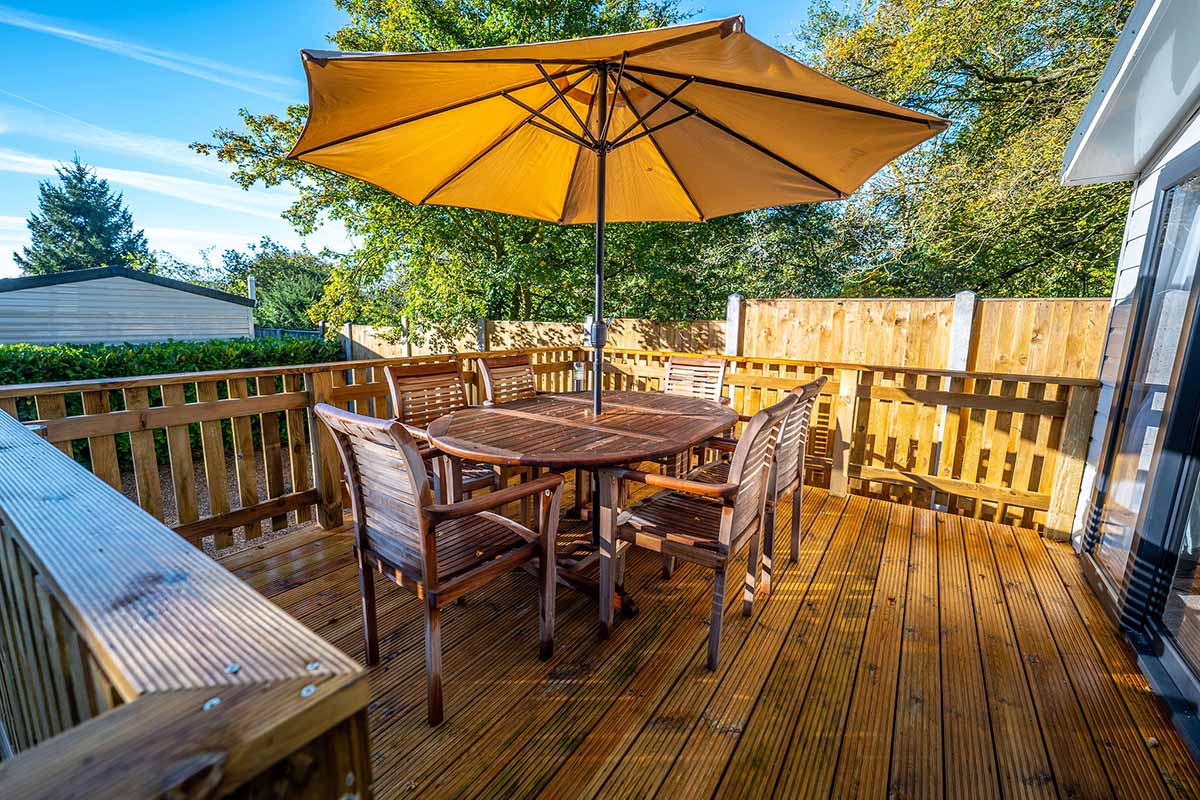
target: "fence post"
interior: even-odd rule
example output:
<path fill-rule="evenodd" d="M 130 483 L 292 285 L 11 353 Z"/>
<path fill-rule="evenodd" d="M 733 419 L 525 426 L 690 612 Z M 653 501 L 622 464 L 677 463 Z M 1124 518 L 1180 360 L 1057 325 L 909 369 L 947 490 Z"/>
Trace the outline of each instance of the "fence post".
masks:
<path fill-rule="evenodd" d="M 836 497 L 847 496 L 850 465 L 851 444 L 853 433 L 854 415 L 859 374 L 856 370 L 840 369 L 835 372 L 838 383 L 838 390 L 833 399 L 833 413 L 835 421 L 834 436 L 830 453 L 832 458 L 829 484 L 829 495 Z"/>
<path fill-rule="evenodd" d="M 305 375 L 306 389 L 309 395 L 309 407 L 308 411 L 313 460 L 313 473 L 318 494 L 317 512 L 318 522 L 323 529 L 333 529 L 343 524 L 341 476 L 341 464 L 336 445 L 328 429 L 316 416 L 313 410 L 316 404 L 329 401 L 333 389 L 332 372 L 323 370 Z"/>
<path fill-rule="evenodd" d="M 344 352 L 346 361 L 353 361 L 353 323 L 347 322 L 344 326 L 344 330 L 343 335 L 345 339 Z"/>
<path fill-rule="evenodd" d="M 735 293 L 728 295 L 727 302 L 725 334 L 725 356 L 741 356 L 743 352 L 743 338 L 744 326 L 743 315 L 744 299 L 740 294 Z"/>
<path fill-rule="evenodd" d="M 972 291 L 959 291 L 954 297 L 951 331 L 945 369 L 956 371 L 967 371 L 973 367 L 974 355 L 976 349 L 975 334 L 975 319 L 978 306 L 978 296 Z"/>
<path fill-rule="evenodd" d="M 1098 388 L 1094 386 L 1077 386 L 1070 386 L 1058 457 L 1055 467 L 1044 533 L 1047 538 L 1058 541 L 1066 541 L 1071 538 L 1080 490 L 1087 457 L 1093 418 L 1098 398 Z"/>

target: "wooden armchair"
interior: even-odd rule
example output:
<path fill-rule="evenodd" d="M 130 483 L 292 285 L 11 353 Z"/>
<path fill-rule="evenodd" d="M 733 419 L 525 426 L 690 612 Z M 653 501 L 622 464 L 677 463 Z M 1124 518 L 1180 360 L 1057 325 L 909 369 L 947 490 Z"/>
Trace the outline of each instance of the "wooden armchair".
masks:
<path fill-rule="evenodd" d="M 723 395 L 725 374 L 728 363 L 723 359 L 681 356 L 670 356 L 667 362 L 663 386 L 666 393 L 725 403 L 730 402 Z M 693 450 L 665 457 L 658 461 L 664 472 L 678 476 L 692 467 Z M 705 459 L 704 447 L 694 449 L 702 463 Z"/>
<path fill-rule="evenodd" d="M 697 563 L 715 571 L 707 666 L 713 671 L 719 662 L 719 647 L 724 608 L 726 579 L 730 560 L 749 543 L 750 549 L 744 593 L 743 614 L 751 613 L 757 578 L 765 500 L 777 441 L 782 423 L 800 399 L 791 393 L 784 400 L 755 414 L 737 445 L 724 482 L 708 482 L 624 469 L 603 470 L 600 482 L 602 516 L 601 523 L 600 628 L 605 636 L 613 622 L 612 594 L 616 587 L 615 542 L 620 539 L 659 553 Z M 624 511 L 614 508 L 620 480 L 635 481 L 663 490 Z"/>
<path fill-rule="evenodd" d="M 810 421 L 817 398 L 828 379 L 824 376 L 819 376 L 813 380 L 795 388 L 790 393 L 798 398 L 796 405 L 788 414 L 780 431 L 767 493 L 764 513 L 763 554 L 762 578 L 759 587 L 765 597 L 770 595 L 773 573 L 773 555 L 778 505 L 790 497 L 792 506 L 791 523 L 791 544 L 789 560 L 793 563 L 797 561 L 800 542 L 804 470 Z M 723 483 L 728 480 L 730 464 L 717 459 L 693 471 L 688 477 L 704 482 Z M 729 439 L 716 439 L 707 441 L 706 446 L 717 451 L 735 452 L 737 441 Z M 670 567 L 664 563 L 664 572 L 669 577 Z"/>
<path fill-rule="evenodd" d="M 549 659 L 553 649 L 556 569 L 555 542 L 563 482 L 562 476 L 552 473 L 533 481 L 452 504 L 435 504 L 424 460 L 403 423 L 357 415 L 320 403 L 314 411 L 331 432 L 339 450 L 351 496 L 355 535 L 355 550 L 359 568 L 367 665 L 380 661 L 372 568 L 401 586 L 416 592 L 424 602 L 429 724 L 437 725 L 443 717 L 440 610 L 467 592 L 485 584 L 504 573 L 536 560 L 538 565 L 540 656 Z M 538 532 L 490 511 L 510 502 L 535 494 L 540 498 Z"/>
<path fill-rule="evenodd" d="M 668 358 L 664 380 L 664 393 L 680 395 L 719 402 L 723 402 L 724 377 L 728 363 L 723 359 L 713 358 L 672 356 Z"/>
<path fill-rule="evenodd" d="M 479 365 L 484 387 L 485 404 L 494 405 L 533 397 L 537 394 L 536 380 L 531 357 L 527 354 L 514 354 L 484 358 L 480 360 Z"/>
<path fill-rule="evenodd" d="M 428 439 L 425 429 L 434 420 L 443 415 L 468 407 L 469 403 L 460 363 L 455 359 L 437 363 L 385 366 L 385 374 L 391 397 L 393 412 L 411 436 L 419 442 L 427 443 Z M 474 491 L 484 488 L 500 488 L 506 482 L 493 466 L 454 458 L 431 448 L 424 448 L 421 453 L 429 466 L 442 465 L 440 484 L 445 487 L 444 496 L 439 492 L 439 499 L 455 502 Z"/>

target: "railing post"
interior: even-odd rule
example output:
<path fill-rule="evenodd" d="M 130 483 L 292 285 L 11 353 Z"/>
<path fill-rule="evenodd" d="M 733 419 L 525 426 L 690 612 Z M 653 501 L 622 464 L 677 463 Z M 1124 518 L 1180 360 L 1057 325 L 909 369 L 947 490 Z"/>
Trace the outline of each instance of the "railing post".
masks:
<path fill-rule="evenodd" d="M 735 293 L 728 295 L 725 330 L 725 344 L 724 355 L 729 356 L 741 356 L 743 352 L 743 342 L 744 320 L 743 316 L 744 300 L 740 294 Z"/>
<path fill-rule="evenodd" d="M 306 387 L 310 397 L 309 416 L 310 440 L 313 444 L 313 473 L 318 494 L 317 515 L 320 526 L 326 530 L 342 526 L 343 519 L 340 458 L 334 441 L 329 431 L 312 410 L 316 404 L 329 401 L 333 390 L 332 373 L 323 370 L 305 375 Z"/>
<path fill-rule="evenodd" d="M 833 399 L 833 407 L 832 411 L 835 421 L 834 436 L 831 449 L 831 464 L 829 494 L 836 497 L 847 496 L 850 465 L 851 444 L 853 433 L 854 415 L 859 374 L 857 370 L 839 369 L 835 373 L 839 388 Z"/>
<path fill-rule="evenodd" d="M 1056 463 L 1044 533 L 1045 537 L 1058 541 L 1066 541 L 1071 538 L 1090 438 L 1093 418 L 1098 398 L 1098 388 L 1094 386 L 1078 386 L 1070 386 L 1058 457 Z"/>

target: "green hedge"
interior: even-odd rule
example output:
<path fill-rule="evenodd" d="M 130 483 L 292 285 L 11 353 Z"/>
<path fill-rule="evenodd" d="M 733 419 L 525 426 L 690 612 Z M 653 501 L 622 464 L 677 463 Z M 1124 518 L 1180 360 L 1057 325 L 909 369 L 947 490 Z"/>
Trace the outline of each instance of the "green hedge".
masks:
<path fill-rule="evenodd" d="M 104 345 L 0 345 L 0 385 L 5 385 L 129 377 L 147 375 L 228 370 L 330 362 L 343 358 L 342 350 L 336 342 L 317 339 L 284 337 L 276 339 L 218 339 L 194 342 L 172 341 L 142 344 Z M 131 463 L 128 434 L 116 436 L 118 456 L 122 469 L 127 469 Z M 37 419 L 33 397 L 18 400 L 18 417 L 24 421 Z M 158 430 L 154 434 L 159 464 L 167 464 L 167 449 L 164 431 Z M 66 396 L 67 413 L 72 415 L 82 413 L 82 398 L 77 392 Z M 91 465 L 86 441 L 74 442 L 75 459 L 86 466 Z M 123 410 L 124 401 L 120 391 L 109 392 L 110 410 Z M 200 425 L 189 425 L 194 454 L 200 452 Z M 150 406 L 161 406 L 161 389 L 153 386 L 149 391 Z M 185 402 L 196 402 L 195 389 L 190 385 L 185 387 Z M 229 424 L 226 420 L 222 425 L 227 448 L 231 445 Z M 254 418 L 252 426 L 256 444 L 259 440 L 259 421 Z M 222 384 L 218 396 L 223 399 L 228 395 Z M 277 380 L 277 391 L 284 390 Z"/>
<path fill-rule="evenodd" d="M 141 344 L 104 345 L 0 345 L 0 385 L 112 378 L 162 374 L 291 365 L 337 361 L 343 357 L 341 349 L 336 342 L 312 338 L 285 338 L 273 339 L 218 339 L 194 342 L 172 341 Z"/>

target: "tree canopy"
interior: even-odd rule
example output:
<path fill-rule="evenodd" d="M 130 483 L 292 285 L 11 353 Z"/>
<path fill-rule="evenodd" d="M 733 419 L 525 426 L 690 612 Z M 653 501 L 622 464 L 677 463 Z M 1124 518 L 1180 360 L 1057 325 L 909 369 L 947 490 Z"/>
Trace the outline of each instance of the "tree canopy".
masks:
<path fill-rule="evenodd" d="M 878 0 L 849 12 L 827 0 L 821 0 L 810 12 L 809 25 L 797 32 L 799 56 L 833 77 L 889 100 L 951 119 L 955 125 L 933 146 L 922 148 L 894 162 L 850 200 L 837 218 L 837 234 L 855 242 L 855 263 L 847 278 L 847 291 L 854 294 L 945 295 L 964 288 L 995 296 L 1050 296 L 1108 294 L 1130 192 L 1127 184 L 1063 188 L 1058 177 L 1064 152 L 1134 0 L 964 0 L 954 3 L 931 3 L 926 0 Z"/>
<path fill-rule="evenodd" d="M 77 158 L 56 168 L 57 181 L 44 181 L 39 184 L 39 210 L 30 214 L 27 224 L 31 235 L 31 244 L 14 255 L 15 264 L 27 275 L 43 275 L 104 266 L 127 266 L 149 269 L 153 264 L 144 231 L 134 229 L 132 215 L 124 204 L 122 195 L 112 191 L 108 183 Z"/>
<path fill-rule="evenodd" d="M 615 224 L 608 228 L 608 313 L 661 319 L 718 317 L 730 291 L 748 296 L 945 295 L 964 288 L 998 296 L 1094 294 L 1109 291 L 1128 191 L 1124 185 L 1063 189 L 1056 180 L 1063 151 L 1133 0 L 967 0 L 947 5 L 918 0 L 876 0 L 851 13 L 826 1 L 814 6 L 794 48 L 801 59 L 861 89 L 954 120 L 951 131 L 891 164 L 848 202 L 759 210 L 702 223 Z M 221 129 L 195 148 L 232 165 L 232 178 L 243 186 L 291 184 L 300 196 L 285 216 L 304 234 L 330 219 L 343 223 L 357 245 L 337 261 L 311 318 L 396 325 L 406 317 L 415 331 L 455 331 L 471 318 L 580 319 L 591 304 L 592 226 L 560 226 L 482 211 L 414 205 L 362 182 L 284 157 L 300 133 L 308 108 L 296 104 L 278 113 L 241 112 L 241 127 Z M 510 44 L 654 27 L 683 20 L 685 13 L 671 0 L 334 0 L 350 20 L 329 39 L 340 50 L 436 50 Z"/>

